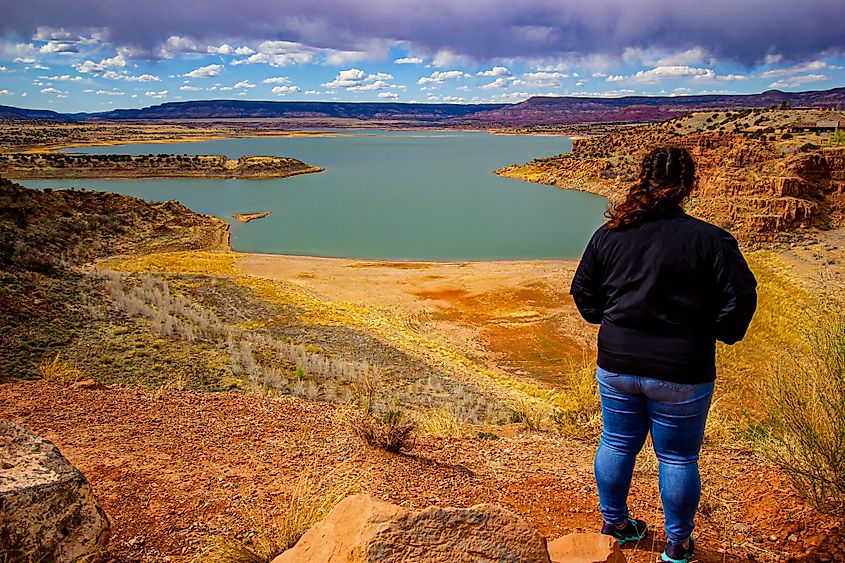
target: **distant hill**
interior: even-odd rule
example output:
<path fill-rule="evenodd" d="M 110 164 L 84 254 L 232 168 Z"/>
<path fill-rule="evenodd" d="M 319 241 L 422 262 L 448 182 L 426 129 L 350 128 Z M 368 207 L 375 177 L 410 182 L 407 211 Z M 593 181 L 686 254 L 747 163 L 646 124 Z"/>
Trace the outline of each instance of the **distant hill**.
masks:
<path fill-rule="evenodd" d="M 289 102 L 230 100 L 210 100 L 166 103 L 141 109 L 117 110 L 86 115 L 85 119 L 123 120 L 170 119 L 319 118 L 348 118 L 368 120 L 445 120 L 466 117 L 479 112 L 495 110 L 504 107 L 504 104 L 425 104 L 386 102 L 364 103 L 342 102 L 311 102 L 293 101 Z"/>
<path fill-rule="evenodd" d="M 70 116 L 53 111 L 47 110 L 34 110 L 0 105 L 0 119 L 15 119 L 38 120 L 65 121 L 70 121 L 73 119 Z"/>
<path fill-rule="evenodd" d="M 564 97 L 534 97 L 518 104 L 440 104 L 385 102 L 322 102 L 288 101 L 208 100 L 166 103 L 139 109 L 124 109 L 105 112 L 64 114 L 46 110 L 32 110 L 0 105 L 0 119 L 8 118 L 65 121 L 109 120 L 222 119 L 302 118 L 321 119 L 397 120 L 422 123 L 433 122 L 446 125 L 489 126 L 521 126 L 597 122 L 636 122 L 662 120 L 693 111 L 702 110 L 756 107 L 768 107 L 785 103 L 794 108 L 845 108 L 845 87 L 825 91 L 791 92 L 772 90 L 758 94 L 740 95 L 653 96 L 632 96 L 616 98 Z"/>
<path fill-rule="evenodd" d="M 509 125 L 541 125 L 589 122 L 653 121 L 666 119 L 696 110 L 727 109 L 754 107 L 768 107 L 785 103 L 794 108 L 827 108 L 840 109 L 845 108 L 845 88 L 836 88 L 831 90 L 790 93 L 772 89 L 761 94 L 739 95 L 708 95 L 664 97 L 658 96 L 634 96 L 615 98 L 555 97 L 534 97 L 523 102 L 468 116 L 463 120 L 470 122 Z"/>

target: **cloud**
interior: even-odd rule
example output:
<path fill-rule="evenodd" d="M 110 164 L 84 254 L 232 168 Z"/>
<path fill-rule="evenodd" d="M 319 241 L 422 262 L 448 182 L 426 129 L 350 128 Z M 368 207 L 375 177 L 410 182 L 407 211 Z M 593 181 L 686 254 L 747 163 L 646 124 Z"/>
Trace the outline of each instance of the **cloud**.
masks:
<path fill-rule="evenodd" d="M 66 92 L 64 92 L 52 87 L 47 87 L 40 90 L 41 95 L 42 94 L 51 94 L 55 95 L 66 94 Z"/>
<path fill-rule="evenodd" d="M 315 57 L 315 50 L 307 46 L 297 42 L 285 41 L 264 41 L 258 46 L 258 51 L 247 58 L 238 60 L 232 62 L 233 65 L 248 64 L 266 64 L 275 67 L 281 67 L 293 64 L 303 64 L 312 62 Z"/>
<path fill-rule="evenodd" d="M 712 69 L 706 68 L 691 67 L 684 65 L 671 65 L 667 66 L 660 66 L 644 71 L 639 71 L 630 77 L 632 82 L 641 83 L 655 83 L 667 79 L 708 77 L 712 78 L 717 75 Z"/>
<path fill-rule="evenodd" d="M 36 62 L 36 59 L 27 57 L 16 57 L 13 61 L 14 63 L 27 64 L 32 64 Z"/>
<path fill-rule="evenodd" d="M 291 93 L 299 92 L 300 88 L 294 85 L 283 85 L 279 86 L 276 86 L 272 88 L 271 92 L 278 95 L 285 95 Z"/>
<path fill-rule="evenodd" d="M 228 44 L 224 43 L 219 46 L 208 45 L 205 51 L 210 54 L 228 55 L 238 55 L 240 56 L 253 54 L 257 52 L 250 47 L 244 46 L 234 48 Z"/>
<path fill-rule="evenodd" d="M 96 63 L 91 60 L 86 60 L 82 63 L 74 64 L 73 66 L 79 73 L 90 73 L 95 74 L 103 72 L 107 69 L 116 68 L 124 68 L 127 63 L 123 53 L 117 53 L 114 57 L 103 59 Z"/>
<path fill-rule="evenodd" d="M 828 71 L 842 70 L 842 67 L 819 60 L 814 60 L 791 66 L 791 67 L 766 71 L 760 74 L 760 78 L 772 78 L 801 73 Z"/>
<path fill-rule="evenodd" d="M 417 82 L 419 85 L 440 84 L 444 83 L 445 81 L 464 77 L 465 73 L 459 70 L 452 70 L 448 71 L 435 71 L 430 76 L 419 78 Z"/>
<path fill-rule="evenodd" d="M 168 92 L 167 90 L 163 90 L 161 91 L 149 91 L 145 92 L 145 96 L 152 98 L 158 99 L 162 99 L 168 96 Z"/>
<path fill-rule="evenodd" d="M 233 87 L 235 89 L 251 89 L 256 87 L 256 85 L 252 83 L 248 80 L 244 80 L 236 83 Z"/>
<path fill-rule="evenodd" d="M 98 90 L 95 92 L 97 95 L 116 96 L 121 96 L 125 95 L 125 93 L 121 91 L 113 90 Z"/>
<path fill-rule="evenodd" d="M 173 58 L 176 53 L 196 52 L 200 50 L 197 42 L 189 37 L 179 36 L 174 35 L 169 37 L 158 49 L 158 56 L 165 59 Z"/>
<path fill-rule="evenodd" d="M 490 83 L 486 84 L 481 87 L 483 89 L 503 89 L 507 88 L 511 85 L 511 81 L 510 81 L 502 77 L 500 77 Z"/>
<path fill-rule="evenodd" d="M 405 57 L 403 58 L 399 58 L 394 60 L 394 64 L 423 64 L 423 59 L 416 57 Z"/>
<path fill-rule="evenodd" d="M 202 88 L 194 86 L 188 85 L 183 85 L 178 88 L 182 91 L 197 91 L 202 90 Z"/>
<path fill-rule="evenodd" d="M 150 74 L 135 75 L 131 75 L 125 72 L 107 71 L 102 74 L 102 78 L 112 80 L 122 80 L 130 82 L 157 82 L 162 80 L 158 77 Z"/>
<path fill-rule="evenodd" d="M 197 68 L 189 72 L 182 75 L 182 76 L 192 78 L 208 78 L 218 76 L 223 69 L 223 65 L 217 64 L 212 64 Z"/>
<path fill-rule="evenodd" d="M 366 78 L 366 73 L 360 69 L 354 68 L 345 70 L 341 70 L 335 79 L 329 82 L 322 84 L 325 87 L 331 88 L 350 87 L 360 84 Z"/>
<path fill-rule="evenodd" d="M 370 53 L 366 42 L 376 40 L 400 44 L 432 59 L 436 67 L 455 64 L 455 57 L 468 57 L 476 61 L 517 58 L 575 58 L 596 54 L 620 58 L 626 49 L 655 50 L 678 54 L 654 66 L 711 66 L 703 56 L 752 65 L 776 54 L 795 62 L 819 57 L 819 53 L 845 51 L 845 36 L 834 22 L 842 20 L 842 0 L 773 3 L 769 0 L 713 0 L 707 3 L 694 0 L 620 2 L 616 0 L 597 0 L 563 3 L 558 0 L 465 0 L 429 0 L 422 10 L 418 0 L 287 0 L 281 10 L 277 0 L 254 0 L 239 3 L 235 9 L 228 0 L 205 0 L 200 9 L 168 0 L 147 0 L 143 2 L 113 2 L 104 10 L 102 0 L 39 0 L 34 7 L 32 2 L 4 2 L 0 34 L 25 37 L 41 26 L 107 29 L 109 40 L 118 45 L 129 45 L 151 53 L 174 37 L 207 45 L 224 36 L 261 40 L 281 36 L 292 42 L 340 51 Z M 74 39 L 58 37 L 50 41 L 67 44 Z"/>
<path fill-rule="evenodd" d="M 494 66 L 489 70 L 478 72 L 475 76 L 488 77 L 498 77 L 511 76 L 510 71 L 506 67 L 500 66 Z"/>
<path fill-rule="evenodd" d="M 393 92 L 381 92 L 379 93 L 378 94 L 378 98 L 383 99 L 393 100 L 397 100 L 399 97 L 397 93 Z"/>
<path fill-rule="evenodd" d="M 810 74 L 804 75 L 790 77 L 790 78 L 774 82 L 769 85 L 770 88 L 798 88 L 808 83 L 829 80 L 830 76 L 823 74 Z"/>
<path fill-rule="evenodd" d="M 290 84 L 290 79 L 286 77 L 271 77 L 261 81 L 266 84 Z"/>
<path fill-rule="evenodd" d="M 340 70 L 334 80 L 321 84 L 327 88 L 344 88 L 349 91 L 354 92 L 384 90 L 388 89 L 405 88 L 403 86 L 387 83 L 394 78 L 392 74 L 380 72 L 372 74 L 368 74 L 362 70 L 357 68 L 351 68 L 344 70 Z"/>
<path fill-rule="evenodd" d="M 7 89 L 0 89 L 0 95 L 8 96 L 13 95 L 13 94 L 14 93 Z"/>
<path fill-rule="evenodd" d="M 73 76 L 66 74 L 62 75 L 52 76 L 40 76 L 39 78 L 46 80 L 55 81 L 81 81 L 83 77 L 77 76 Z M 0 67 L 0 70 L 5 70 L 5 67 Z"/>

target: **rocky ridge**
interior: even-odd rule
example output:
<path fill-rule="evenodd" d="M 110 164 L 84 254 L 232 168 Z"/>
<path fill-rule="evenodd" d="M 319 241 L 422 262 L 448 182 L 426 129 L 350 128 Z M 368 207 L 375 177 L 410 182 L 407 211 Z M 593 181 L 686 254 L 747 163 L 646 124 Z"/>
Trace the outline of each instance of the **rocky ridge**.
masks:
<path fill-rule="evenodd" d="M 662 125 L 632 129 L 596 138 L 574 139 L 572 152 L 523 164 L 507 166 L 496 172 L 503 176 L 596 193 L 612 200 L 622 197 L 637 175 L 642 157 L 654 147 L 668 145 L 686 147 L 697 162 L 698 186 L 687 207 L 690 213 L 729 229 L 745 242 L 756 243 L 775 241 L 808 228 L 827 228 L 842 224 L 845 212 L 845 147 L 807 146 L 792 142 L 773 142 L 732 134 L 714 134 L 676 135 Z"/>

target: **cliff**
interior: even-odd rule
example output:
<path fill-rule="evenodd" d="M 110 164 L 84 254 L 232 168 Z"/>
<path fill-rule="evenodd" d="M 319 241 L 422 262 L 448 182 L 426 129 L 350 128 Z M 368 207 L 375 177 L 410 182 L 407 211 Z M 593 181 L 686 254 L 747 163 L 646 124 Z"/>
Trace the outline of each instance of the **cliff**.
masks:
<path fill-rule="evenodd" d="M 845 147 L 828 147 L 792 142 L 776 142 L 734 134 L 710 134 L 676 135 L 662 124 L 628 130 L 600 137 L 574 140 L 572 153 L 501 168 L 497 174 L 570 189 L 589 191 L 614 200 L 622 196 L 636 176 L 643 156 L 654 147 L 664 145 L 682 146 L 690 150 L 697 163 L 698 186 L 687 206 L 689 213 L 729 229 L 746 242 L 770 242 L 809 228 L 827 228 L 842 224 L 845 217 Z"/>

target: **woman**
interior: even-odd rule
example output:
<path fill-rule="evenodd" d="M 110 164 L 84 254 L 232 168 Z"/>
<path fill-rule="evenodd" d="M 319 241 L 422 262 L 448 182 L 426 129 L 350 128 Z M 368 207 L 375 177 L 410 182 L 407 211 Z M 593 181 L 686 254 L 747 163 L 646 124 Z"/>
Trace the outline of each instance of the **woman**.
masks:
<path fill-rule="evenodd" d="M 641 540 L 647 534 L 646 522 L 629 517 L 627 501 L 635 459 L 650 431 L 659 463 L 659 484 L 667 538 L 662 561 L 684 563 L 694 557 L 693 521 L 700 498 L 701 485 L 697 462 L 716 377 L 715 341 L 731 344 L 743 339 L 756 307 L 756 281 L 730 233 L 685 214 L 681 206 L 695 185 L 695 165 L 689 153 L 683 148 L 657 148 L 644 158 L 639 179 L 630 189 L 625 200 L 607 211 L 608 220 L 592 237 L 575 274 L 570 291 L 583 318 L 599 325 L 597 371 L 604 427 L 594 466 L 604 524 L 602 533 L 612 535 L 622 543 Z"/>

